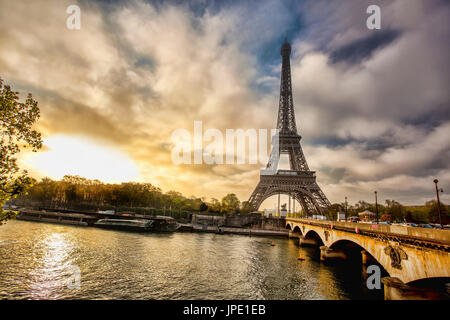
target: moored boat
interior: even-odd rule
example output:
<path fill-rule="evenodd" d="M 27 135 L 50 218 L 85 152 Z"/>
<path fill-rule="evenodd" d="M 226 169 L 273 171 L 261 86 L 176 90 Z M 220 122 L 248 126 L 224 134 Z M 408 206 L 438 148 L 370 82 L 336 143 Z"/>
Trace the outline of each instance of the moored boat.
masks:
<path fill-rule="evenodd" d="M 137 220 L 119 219 L 101 219 L 94 223 L 95 227 L 118 230 L 132 231 L 145 232 L 152 231 L 154 222 L 151 220 L 135 219 Z"/>
<path fill-rule="evenodd" d="M 89 212 L 79 213 L 74 213 L 74 211 L 60 210 L 65 212 L 53 211 L 37 210 L 22 208 L 16 218 L 19 220 L 42 222 L 47 222 L 61 224 L 88 226 L 94 226 L 100 228 L 144 232 L 173 232 L 178 230 L 179 225 L 174 218 L 165 216 L 156 216 L 129 214 L 117 214 L 113 215 L 101 213 L 93 213 Z"/>
<path fill-rule="evenodd" d="M 174 218 L 166 216 L 156 216 L 152 217 L 152 221 L 154 221 L 153 231 L 160 232 L 172 232 L 177 231 L 180 226 L 176 221 Z"/>
<path fill-rule="evenodd" d="M 20 210 L 18 215 L 16 217 L 17 220 L 33 221 L 71 225 L 87 226 L 92 223 L 92 219 L 90 216 L 82 214 L 68 214 L 56 212 L 51 212 L 31 210 Z"/>

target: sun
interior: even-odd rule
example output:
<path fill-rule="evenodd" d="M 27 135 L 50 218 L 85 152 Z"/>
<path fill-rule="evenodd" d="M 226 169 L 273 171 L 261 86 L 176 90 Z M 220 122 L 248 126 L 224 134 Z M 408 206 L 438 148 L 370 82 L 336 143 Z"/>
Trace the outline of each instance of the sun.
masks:
<path fill-rule="evenodd" d="M 54 179 L 60 179 L 65 175 L 78 175 L 90 179 L 97 179 L 101 181 L 113 183 L 131 181 L 135 181 L 139 176 L 139 171 L 136 165 L 132 159 L 122 152 L 114 148 L 101 145 L 83 137 L 79 137 L 62 135 L 56 135 L 44 139 L 44 150 L 37 153 L 28 153 L 24 155 L 23 162 L 34 171 L 38 172 L 41 176 L 47 176 Z"/>

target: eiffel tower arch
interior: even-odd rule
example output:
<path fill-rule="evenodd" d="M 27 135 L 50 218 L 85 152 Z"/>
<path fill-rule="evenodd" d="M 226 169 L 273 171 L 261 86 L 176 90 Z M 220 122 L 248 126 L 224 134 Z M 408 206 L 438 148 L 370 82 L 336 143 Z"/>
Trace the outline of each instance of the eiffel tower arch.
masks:
<path fill-rule="evenodd" d="M 277 127 L 279 136 L 278 145 L 272 149 L 270 159 L 265 170 L 261 170 L 260 180 L 248 201 L 250 205 L 253 209 L 258 210 L 263 201 L 271 196 L 279 194 L 285 194 L 290 196 L 299 202 L 303 210 L 307 215 L 318 214 L 323 214 L 331 204 L 316 182 L 315 171 L 310 171 L 307 163 L 300 143 L 301 137 L 297 132 L 293 100 L 291 78 L 290 61 L 291 47 L 286 38 L 281 48 L 282 64 L 279 105 Z M 278 170 L 278 162 L 280 154 L 287 154 L 289 157 L 290 170 Z"/>

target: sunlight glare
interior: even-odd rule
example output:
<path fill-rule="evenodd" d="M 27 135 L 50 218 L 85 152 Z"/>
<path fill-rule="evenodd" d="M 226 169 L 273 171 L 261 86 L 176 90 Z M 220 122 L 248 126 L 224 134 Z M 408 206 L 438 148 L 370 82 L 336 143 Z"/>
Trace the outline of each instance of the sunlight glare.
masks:
<path fill-rule="evenodd" d="M 84 138 L 59 135 L 44 139 L 44 144 L 49 150 L 31 154 L 25 162 L 31 167 L 36 169 L 44 175 L 56 179 L 60 179 L 65 175 L 79 175 L 86 178 L 93 179 L 97 179 L 104 182 L 123 182 L 136 180 L 139 176 L 139 171 L 133 160 L 121 152 L 110 147 L 101 146 Z"/>

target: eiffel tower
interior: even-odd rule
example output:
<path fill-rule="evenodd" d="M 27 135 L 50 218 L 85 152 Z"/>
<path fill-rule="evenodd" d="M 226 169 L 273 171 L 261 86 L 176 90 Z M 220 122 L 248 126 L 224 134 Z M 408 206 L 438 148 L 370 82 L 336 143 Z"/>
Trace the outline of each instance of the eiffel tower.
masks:
<path fill-rule="evenodd" d="M 325 213 L 326 208 L 331 205 L 329 201 L 318 185 L 316 181 L 315 171 L 310 171 L 300 144 L 301 137 L 297 132 L 292 92 L 290 62 L 291 47 L 286 38 L 281 48 L 282 63 L 279 106 L 277 125 L 279 138 L 278 145 L 272 148 L 270 159 L 265 170 L 261 170 L 260 180 L 254 191 L 250 197 L 248 202 L 253 209 L 257 210 L 263 201 L 272 195 L 287 194 L 301 204 L 304 214 L 309 216 L 315 214 L 321 214 Z M 288 153 L 289 157 L 290 170 L 278 170 L 279 155 Z"/>

